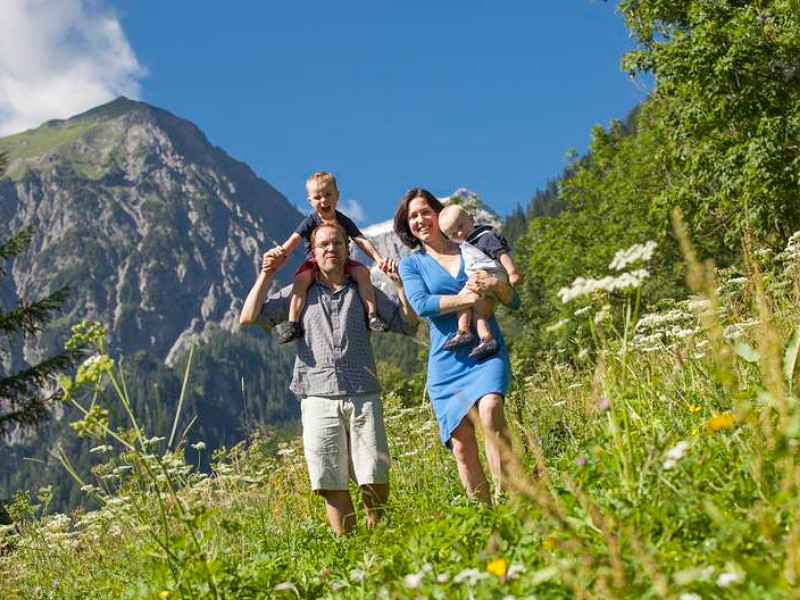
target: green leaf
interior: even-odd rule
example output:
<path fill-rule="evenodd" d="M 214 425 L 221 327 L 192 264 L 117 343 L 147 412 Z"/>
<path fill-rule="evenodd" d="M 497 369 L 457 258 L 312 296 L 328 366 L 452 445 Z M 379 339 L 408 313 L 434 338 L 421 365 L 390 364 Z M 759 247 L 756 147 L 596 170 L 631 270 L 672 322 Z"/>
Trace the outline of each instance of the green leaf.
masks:
<path fill-rule="evenodd" d="M 790 340 L 785 349 L 783 364 L 783 370 L 784 376 L 787 381 L 791 381 L 793 378 L 798 356 L 800 352 L 800 326 L 795 328 L 795 329 Z"/>
<path fill-rule="evenodd" d="M 741 342 L 736 344 L 735 348 L 735 352 L 744 360 L 749 363 L 755 363 L 759 360 L 759 355 L 757 351 L 749 345 Z"/>

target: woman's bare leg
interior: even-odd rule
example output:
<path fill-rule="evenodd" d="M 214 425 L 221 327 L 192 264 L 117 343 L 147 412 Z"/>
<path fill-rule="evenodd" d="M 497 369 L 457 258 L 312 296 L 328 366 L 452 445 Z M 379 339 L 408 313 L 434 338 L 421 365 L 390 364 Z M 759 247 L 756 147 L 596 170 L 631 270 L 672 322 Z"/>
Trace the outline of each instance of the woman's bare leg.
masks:
<path fill-rule="evenodd" d="M 506 473 L 504 453 L 509 451 L 511 447 L 511 438 L 504 412 L 504 406 L 503 395 L 493 393 L 483 396 L 478 403 L 478 411 L 485 436 L 485 448 L 488 467 L 496 484 L 498 493 L 503 489 L 504 477 Z"/>
<path fill-rule="evenodd" d="M 478 498 L 488 506 L 492 505 L 488 485 L 478 454 L 478 447 L 473 424 L 469 414 L 467 415 L 455 430 L 450 439 L 460 478 L 468 495 Z"/>

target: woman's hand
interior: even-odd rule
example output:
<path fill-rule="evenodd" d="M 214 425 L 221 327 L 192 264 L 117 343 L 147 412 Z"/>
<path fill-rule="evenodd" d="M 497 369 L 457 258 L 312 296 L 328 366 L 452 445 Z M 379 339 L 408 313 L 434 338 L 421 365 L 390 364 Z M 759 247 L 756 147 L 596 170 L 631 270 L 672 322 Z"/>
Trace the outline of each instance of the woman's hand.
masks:
<path fill-rule="evenodd" d="M 399 275 L 397 262 L 393 260 L 388 259 L 384 259 L 379 265 L 379 267 L 393 282 L 398 288 L 402 288 L 402 281 Z"/>
<path fill-rule="evenodd" d="M 507 306 L 511 306 L 514 298 L 514 290 L 504 280 L 494 276 L 483 270 L 479 270 L 472 274 L 469 278 L 465 286 L 467 290 L 484 297 L 491 292 L 500 302 Z"/>
<path fill-rule="evenodd" d="M 468 290 L 478 294 L 482 297 L 484 297 L 490 292 L 496 292 L 499 285 L 505 285 L 503 281 L 498 278 L 491 275 L 485 271 L 481 270 L 470 275 L 465 286 Z"/>

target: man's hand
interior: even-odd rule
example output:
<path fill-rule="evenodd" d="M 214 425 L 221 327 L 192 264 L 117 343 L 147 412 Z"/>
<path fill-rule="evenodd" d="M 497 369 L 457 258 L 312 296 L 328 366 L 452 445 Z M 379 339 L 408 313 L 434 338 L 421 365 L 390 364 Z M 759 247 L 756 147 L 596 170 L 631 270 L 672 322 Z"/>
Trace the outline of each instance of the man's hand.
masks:
<path fill-rule="evenodd" d="M 509 275 L 509 282 L 511 286 L 515 289 L 523 283 L 523 277 L 519 273 L 515 272 L 511 272 Z"/>
<path fill-rule="evenodd" d="M 282 246 L 277 246 L 265 252 L 265 254 L 273 257 L 278 258 L 282 256 L 286 259 L 286 253 Z"/>
<path fill-rule="evenodd" d="M 276 272 L 286 260 L 286 255 L 280 247 L 276 247 L 264 253 L 262 261 L 262 270 L 265 274 L 270 275 Z"/>

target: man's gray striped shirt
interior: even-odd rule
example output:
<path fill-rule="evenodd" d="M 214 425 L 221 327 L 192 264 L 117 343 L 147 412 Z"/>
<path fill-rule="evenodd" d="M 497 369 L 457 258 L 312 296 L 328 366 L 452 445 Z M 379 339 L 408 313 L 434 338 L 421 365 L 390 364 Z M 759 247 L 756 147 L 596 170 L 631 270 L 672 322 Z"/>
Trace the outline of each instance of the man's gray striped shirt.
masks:
<path fill-rule="evenodd" d="M 318 281 L 308 289 L 306 307 L 301 317 L 303 335 L 296 342 L 297 353 L 290 388 L 298 397 L 313 396 L 342 396 L 379 393 L 373 354 L 370 347 L 366 311 L 358 293 L 357 285 L 349 278 L 344 286 L 336 291 Z M 268 331 L 288 317 L 291 286 L 287 286 L 275 294 L 269 296 L 262 306 L 257 323 Z M 406 324 L 402 319 L 400 307 L 379 289 L 375 288 L 377 311 L 393 332 L 412 336 L 417 326 Z"/>

